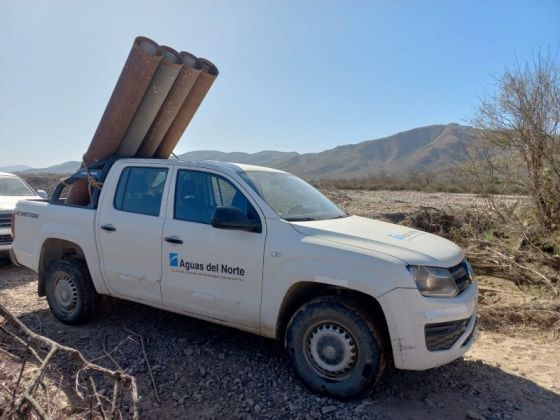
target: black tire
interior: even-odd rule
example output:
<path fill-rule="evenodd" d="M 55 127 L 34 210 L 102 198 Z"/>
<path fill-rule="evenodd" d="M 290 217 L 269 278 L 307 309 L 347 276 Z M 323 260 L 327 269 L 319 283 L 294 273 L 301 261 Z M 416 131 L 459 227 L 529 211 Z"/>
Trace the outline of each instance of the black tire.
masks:
<path fill-rule="evenodd" d="M 339 399 L 348 399 L 369 395 L 383 374 L 388 356 L 381 332 L 374 319 L 356 301 L 340 296 L 324 296 L 310 301 L 304 305 L 292 316 L 286 331 L 285 344 L 291 366 L 300 378 L 311 390 Z M 343 366 L 335 372 L 331 370 Z"/>
<path fill-rule="evenodd" d="M 11 265 L 9 254 L 4 252 L 0 252 L 0 267 L 5 266 Z"/>
<path fill-rule="evenodd" d="M 86 264 L 83 260 L 73 259 L 67 259 L 65 260 L 59 260 L 52 263 L 47 273 L 45 288 L 47 300 L 51 311 L 57 319 L 66 324 L 75 325 L 87 322 L 96 314 L 101 300 L 101 296 L 96 291 L 93 284 Z"/>

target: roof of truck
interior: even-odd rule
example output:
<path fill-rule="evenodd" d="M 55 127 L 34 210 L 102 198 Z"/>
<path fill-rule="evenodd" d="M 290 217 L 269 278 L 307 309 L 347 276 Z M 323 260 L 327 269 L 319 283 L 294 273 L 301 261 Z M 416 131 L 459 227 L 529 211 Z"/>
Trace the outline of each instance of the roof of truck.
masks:
<path fill-rule="evenodd" d="M 10 173 L 4 172 L 0 172 L 0 176 L 15 177 L 17 177 L 17 175 Z"/>
<path fill-rule="evenodd" d="M 241 171 L 247 172 L 252 171 L 260 171 L 286 173 L 284 171 L 262 166 L 251 165 L 236 163 L 207 160 L 195 161 L 190 161 L 178 159 L 168 159 L 167 162 L 173 165 L 182 166 L 198 167 L 202 168 L 219 170 L 224 172 L 233 173 Z M 158 163 L 162 163 L 161 159 L 130 158 L 126 158 L 132 160 L 140 160 L 145 162 Z"/>
<path fill-rule="evenodd" d="M 228 162 L 215 161 L 211 161 L 207 160 L 208 161 L 204 161 L 194 162 L 195 163 L 199 163 L 205 166 L 214 166 L 217 168 L 223 169 L 224 167 L 236 171 L 240 170 L 245 172 L 250 171 L 280 172 L 285 172 L 280 170 L 272 168 L 261 166 L 244 164 Z M 192 161 L 188 163 L 193 163 Z"/>

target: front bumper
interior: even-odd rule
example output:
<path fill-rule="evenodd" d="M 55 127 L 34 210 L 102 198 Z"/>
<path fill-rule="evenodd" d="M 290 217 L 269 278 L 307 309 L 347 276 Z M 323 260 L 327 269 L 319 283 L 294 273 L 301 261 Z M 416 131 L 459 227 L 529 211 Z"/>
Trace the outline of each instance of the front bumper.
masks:
<path fill-rule="evenodd" d="M 0 256 L 3 255 L 8 255 L 8 254 L 12 247 L 12 244 L 10 243 L 8 244 L 0 244 Z"/>
<path fill-rule="evenodd" d="M 478 292 L 478 283 L 473 283 L 459 295 L 453 298 L 432 298 L 422 296 L 417 289 L 395 289 L 381 296 L 378 300 L 385 314 L 391 339 L 395 368 L 411 370 L 423 370 L 442 365 L 450 362 L 460 357 L 469 350 L 475 340 L 476 328 L 476 307 Z M 462 320 L 464 323 L 456 323 L 462 327 L 452 338 L 447 340 L 447 344 L 439 347 L 429 346 L 435 350 L 429 351 L 427 343 L 427 335 L 433 325 L 439 324 L 443 325 Z"/>
<path fill-rule="evenodd" d="M 21 266 L 17 259 L 17 258 L 13 249 L 14 248 L 10 248 L 9 251 L 9 256 L 11 261 L 13 265 L 18 266 L 18 267 Z"/>

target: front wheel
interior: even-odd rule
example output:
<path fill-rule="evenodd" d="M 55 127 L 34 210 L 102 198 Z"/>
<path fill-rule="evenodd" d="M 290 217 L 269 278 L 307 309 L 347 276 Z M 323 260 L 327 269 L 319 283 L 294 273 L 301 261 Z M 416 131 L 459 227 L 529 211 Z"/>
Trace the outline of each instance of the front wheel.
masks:
<path fill-rule="evenodd" d="M 315 391 L 340 399 L 346 399 L 366 395 L 372 392 L 384 371 L 387 357 L 380 329 L 369 314 L 354 301 L 340 296 L 326 296 L 312 300 L 301 307 L 292 317 L 287 328 L 285 343 L 290 363 L 298 375 L 308 387 Z"/>
<path fill-rule="evenodd" d="M 46 295 L 48 303 L 52 313 L 62 322 L 67 324 L 74 325 L 86 322 L 94 316 L 97 311 L 101 297 L 96 291 L 92 282 L 87 266 L 84 261 L 76 259 L 54 261 L 49 268 L 46 280 Z"/>

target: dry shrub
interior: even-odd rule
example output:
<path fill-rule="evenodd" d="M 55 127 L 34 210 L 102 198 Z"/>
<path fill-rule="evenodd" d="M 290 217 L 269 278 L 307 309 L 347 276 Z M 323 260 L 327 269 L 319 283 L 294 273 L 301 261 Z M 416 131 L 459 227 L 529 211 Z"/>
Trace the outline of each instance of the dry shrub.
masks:
<path fill-rule="evenodd" d="M 484 212 L 471 210 L 456 211 L 449 213 L 443 210 L 432 208 L 423 208 L 405 218 L 403 224 L 445 237 L 461 245 L 465 250 L 468 259 L 478 273 L 492 275 L 513 281 L 517 284 L 545 284 L 552 292 L 554 296 L 558 295 L 557 289 L 559 280 L 560 257 L 545 252 L 537 246 L 525 230 L 519 228 L 519 224 L 510 220 L 505 220 L 493 211 Z M 515 205 L 510 207 L 519 210 L 520 206 Z M 512 210 L 511 214 L 519 214 Z"/>
<path fill-rule="evenodd" d="M 479 137 L 472 146 L 469 153 L 472 161 L 471 175 L 482 191 L 502 191 L 515 185 L 524 188 L 530 196 L 532 220 L 545 234 L 560 230 L 560 63 L 557 56 L 547 53 L 537 53 L 524 63 L 519 62 L 511 68 L 506 69 L 496 81 L 497 88 L 495 93 L 482 100 L 473 122 L 479 130 Z"/>
<path fill-rule="evenodd" d="M 49 196 L 54 192 L 54 190 L 64 177 L 63 175 L 55 174 L 19 174 L 30 186 L 36 190 L 42 190 L 46 191 Z"/>
<path fill-rule="evenodd" d="M 505 333 L 509 333 L 512 328 L 517 328 L 522 326 L 525 331 L 532 330 L 539 333 L 551 333 L 555 338 L 560 337 L 560 305 L 550 305 L 538 304 L 536 305 L 502 305 L 498 306 L 486 305 L 480 305 L 478 309 L 480 324 L 482 329 Z"/>
<path fill-rule="evenodd" d="M 467 245 L 472 238 L 482 239 L 491 232 L 494 233 L 497 225 L 497 218 L 490 213 L 484 213 L 472 210 L 454 210 L 447 212 L 444 210 L 428 207 L 422 207 L 420 210 L 407 216 L 401 224 L 409 226 L 450 239 L 462 245 Z"/>

